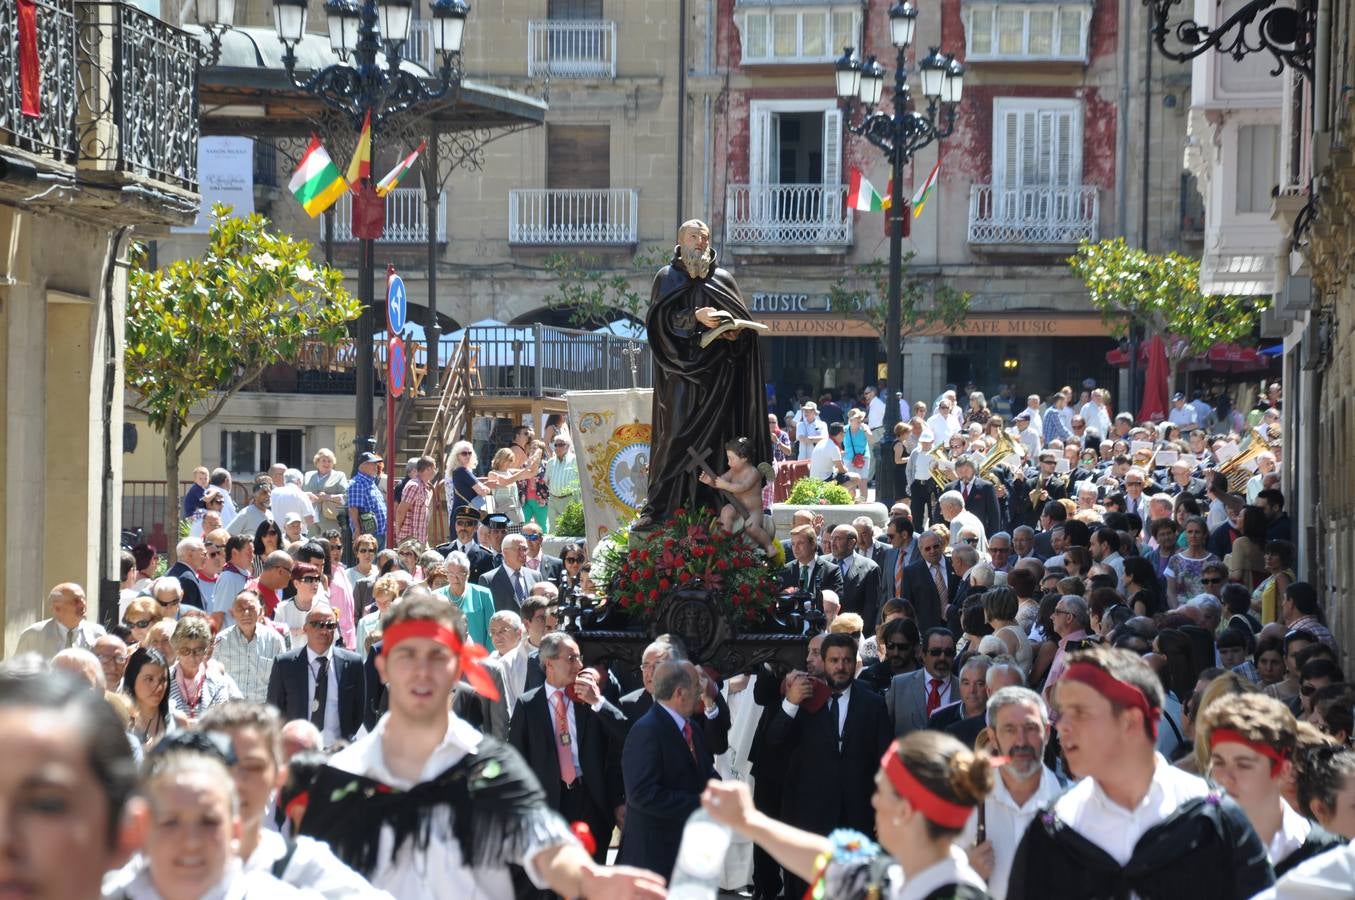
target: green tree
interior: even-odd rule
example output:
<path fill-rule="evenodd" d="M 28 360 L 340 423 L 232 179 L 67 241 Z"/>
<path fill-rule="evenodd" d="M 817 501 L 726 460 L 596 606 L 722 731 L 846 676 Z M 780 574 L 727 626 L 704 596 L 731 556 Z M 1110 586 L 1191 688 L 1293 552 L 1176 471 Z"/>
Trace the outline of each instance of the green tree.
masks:
<path fill-rule="evenodd" d="M 346 335 L 345 325 L 361 313 L 359 302 L 342 287 L 342 272 L 309 261 L 310 243 L 270 231 L 268 220 L 261 216 L 231 217 L 231 207 L 216 205 L 206 248 L 200 257 L 178 260 L 154 272 L 145 268 L 144 254 L 136 253 L 129 274 L 126 320 L 125 379 L 129 393 L 128 406 L 144 415 L 162 437 L 167 481 L 165 520 L 168 529 L 178 520 L 179 457 L 202 426 L 217 416 L 230 397 L 251 384 L 271 365 L 297 362 L 305 342 L 319 340 L 333 345 Z M 195 409 L 204 410 L 190 426 L 189 418 Z"/>
<path fill-rule="evenodd" d="M 1199 282 L 1199 261 L 1176 253 L 1156 254 L 1130 247 L 1122 237 L 1093 243 L 1083 241 L 1068 262 L 1071 269 L 1086 285 L 1091 303 L 1101 312 L 1103 320 L 1116 336 L 1125 336 L 1132 325 L 1160 335 L 1169 346 L 1170 385 L 1175 386 L 1178 369 L 1185 356 L 1204 353 L 1216 343 L 1238 341 L 1251 336 L 1260 313 L 1252 298 L 1201 293 Z"/>
<path fill-rule="evenodd" d="M 901 276 L 900 339 L 901 344 L 911 336 L 938 329 L 950 331 L 962 324 L 968 316 L 972 296 L 939 281 L 931 281 L 911 274 L 909 266 L 915 254 L 910 251 L 903 255 Z M 866 322 L 876 333 L 886 350 L 885 336 L 888 314 L 888 267 L 885 261 L 879 259 L 856 265 L 853 275 L 843 277 L 830 287 L 830 309 L 834 312 Z"/>
<path fill-rule="evenodd" d="M 607 268 L 598 257 L 572 253 L 556 253 L 547 258 L 547 266 L 555 280 L 555 289 L 545 299 L 550 308 L 566 313 L 574 326 L 593 328 L 611 325 L 619 316 L 643 324 L 649 305 L 648 283 L 656 270 L 666 263 L 663 248 L 653 247 L 636 253 L 626 266 Z M 647 286 L 644 291 L 634 288 L 637 282 Z"/>

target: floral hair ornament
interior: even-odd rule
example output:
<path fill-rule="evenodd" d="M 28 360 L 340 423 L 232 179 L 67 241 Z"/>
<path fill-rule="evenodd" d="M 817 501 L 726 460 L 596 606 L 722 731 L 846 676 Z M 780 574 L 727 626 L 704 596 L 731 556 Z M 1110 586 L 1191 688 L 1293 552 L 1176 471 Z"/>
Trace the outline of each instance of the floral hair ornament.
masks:
<path fill-rule="evenodd" d="M 1211 750 L 1218 745 L 1224 743 L 1233 743 L 1242 745 L 1271 760 L 1271 776 L 1275 777 L 1285 761 L 1289 758 L 1288 754 L 1282 753 L 1266 743 L 1256 741 L 1233 729 L 1225 728 L 1215 728 L 1210 732 L 1209 743 Z"/>
<path fill-rule="evenodd" d="M 934 793 L 909 771 L 898 754 L 898 742 L 894 741 L 881 759 L 882 768 L 897 793 L 923 814 L 925 818 L 941 827 L 958 830 L 964 827 L 974 807 L 949 801 Z"/>
<path fill-rule="evenodd" d="M 397 645 L 410 638 L 427 638 L 445 646 L 458 657 L 463 675 L 476 692 L 491 700 L 499 700 L 500 694 L 490 675 L 479 662 L 488 655 L 488 651 L 479 645 L 462 641 L 456 631 L 442 623 L 429 619 L 407 619 L 394 624 L 385 630 L 382 637 L 382 655 L 387 656 Z"/>
<path fill-rule="evenodd" d="M 1142 691 L 1133 685 L 1118 679 L 1100 667 L 1087 662 L 1079 662 L 1069 665 L 1062 677 L 1085 684 L 1110 701 L 1122 707 L 1140 710 L 1153 738 L 1157 738 L 1160 710 L 1153 705 Z"/>

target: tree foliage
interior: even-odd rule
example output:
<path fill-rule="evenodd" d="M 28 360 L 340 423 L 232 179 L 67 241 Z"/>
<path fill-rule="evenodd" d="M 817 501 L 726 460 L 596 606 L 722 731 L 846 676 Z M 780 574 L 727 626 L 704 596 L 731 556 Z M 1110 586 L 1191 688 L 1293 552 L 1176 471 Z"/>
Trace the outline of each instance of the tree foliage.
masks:
<path fill-rule="evenodd" d="M 655 271 L 667 262 L 662 248 L 654 247 L 636 253 L 626 266 L 608 269 L 598 257 L 573 253 L 557 253 L 547 258 L 547 266 L 555 280 L 555 288 L 545 299 L 549 307 L 566 313 L 571 323 L 580 327 L 602 327 L 622 316 L 643 324 L 645 320 L 650 300 L 648 290 L 637 290 L 635 284 L 648 285 Z"/>
<path fill-rule="evenodd" d="M 1163 335 L 1179 338 L 1190 353 L 1204 353 L 1216 343 L 1237 341 L 1251 335 L 1259 313 L 1251 298 L 1201 293 L 1199 282 L 1199 261 L 1175 253 L 1155 254 L 1129 247 L 1123 237 L 1093 243 L 1083 242 L 1068 261 L 1071 269 L 1086 285 L 1091 303 L 1102 313 L 1103 320 L 1116 336 L 1123 336 L 1132 324 Z"/>
<path fill-rule="evenodd" d="M 945 283 L 916 277 L 908 270 L 915 253 L 906 252 L 902 259 L 900 339 L 938 328 L 948 331 L 955 329 L 965 321 L 970 310 L 971 294 L 954 289 Z M 889 279 L 887 263 L 881 259 L 857 265 L 852 276 L 843 277 L 830 287 L 830 309 L 834 312 L 866 322 L 880 337 L 883 344 L 887 324 Z"/>
<path fill-rule="evenodd" d="M 233 217 L 229 206 L 216 205 L 206 247 L 200 257 L 177 260 L 155 271 L 146 270 L 144 254 L 136 253 L 129 275 L 125 333 L 125 380 L 131 408 L 144 414 L 163 437 L 169 486 L 166 528 L 176 520 L 178 459 L 201 427 L 216 416 L 230 397 L 254 382 L 272 364 L 297 362 L 305 341 L 338 342 L 346 333 L 345 325 L 361 313 L 359 302 L 342 287 L 342 272 L 310 262 L 310 243 L 270 231 L 268 220 L 261 216 Z M 189 418 L 196 411 L 200 417 L 190 425 Z"/>

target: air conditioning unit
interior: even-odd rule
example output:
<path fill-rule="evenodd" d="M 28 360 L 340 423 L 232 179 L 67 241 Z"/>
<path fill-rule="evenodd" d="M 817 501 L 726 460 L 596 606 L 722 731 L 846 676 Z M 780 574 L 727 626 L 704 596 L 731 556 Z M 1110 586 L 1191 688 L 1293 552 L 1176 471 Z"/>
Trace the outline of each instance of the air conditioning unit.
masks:
<path fill-rule="evenodd" d="M 1304 311 L 1311 310 L 1313 305 L 1313 291 L 1311 275 L 1289 275 L 1278 278 L 1280 291 L 1275 295 L 1275 304 L 1278 309 L 1296 316 Z"/>

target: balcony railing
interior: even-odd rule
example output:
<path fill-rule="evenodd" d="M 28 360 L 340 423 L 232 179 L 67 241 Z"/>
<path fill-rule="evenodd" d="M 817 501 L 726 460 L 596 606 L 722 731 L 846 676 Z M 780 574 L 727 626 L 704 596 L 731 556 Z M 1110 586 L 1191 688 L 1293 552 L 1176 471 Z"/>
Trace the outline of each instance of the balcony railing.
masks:
<path fill-rule="evenodd" d="M 410 61 L 420 65 L 430 72 L 437 71 L 437 66 L 432 39 L 432 21 L 425 19 L 416 19 L 411 22 L 409 36 L 401 54 Z"/>
<path fill-rule="evenodd" d="M 528 21 L 529 54 L 528 61 L 528 74 L 533 77 L 542 76 L 569 78 L 615 79 L 616 75 L 616 22 L 609 20 L 589 20 L 550 19 Z"/>
<path fill-rule="evenodd" d="M 395 188 L 386 198 L 384 231 L 379 243 L 394 244 L 423 244 L 428 240 L 426 193 L 422 187 Z M 350 242 L 356 240 L 351 231 L 352 193 L 344 193 L 336 204 L 334 236 L 337 242 Z M 446 196 L 444 191 L 440 198 L 437 216 L 437 241 L 444 244 L 447 240 L 446 217 Z"/>
<path fill-rule="evenodd" d="M 632 244 L 637 242 L 638 194 L 632 189 L 566 190 L 538 189 L 510 190 L 509 199 L 509 241 L 514 244 L 547 245 Z"/>
<path fill-rule="evenodd" d="M 843 185 L 803 184 L 778 185 L 730 185 L 727 190 L 726 230 L 729 244 L 759 246 L 848 246 L 852 240 L 852 220 L 845 208 L 847 187 Z"/>
<path fill-rule="evenodd" d="M 77 23 L 74 0 L 36 0 L 37 43 L 39 48 L 40 92 L 40 116 L 26 117 L 21 110 L 21 86 L 18 70 L 18 40 L 17 3 L 0 3 L 0 143 L 10 143 L 23 150 L 67 164 L 74 164 L 77 152 L 76 106 L 78 92 L 76 52 Z"/>
<path fill-rule="evenodd" d="M 1098 238 L 1099 201 L 1097 188 L 1084 186 L 1060 188 L 1005 188 L 1001 186 L 975 184 L 971 186 L 968 239 L 971 244 L 1015 246 L 1026 248 L 1033 246 L 1063 247 Z"/>

